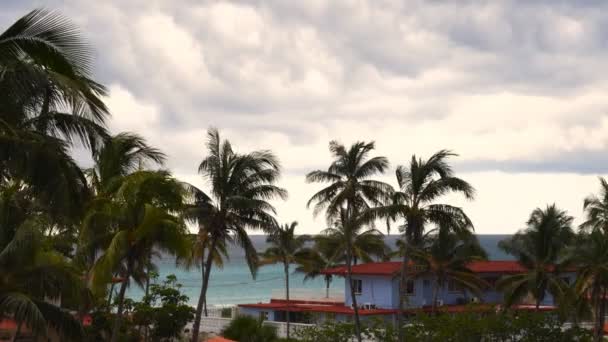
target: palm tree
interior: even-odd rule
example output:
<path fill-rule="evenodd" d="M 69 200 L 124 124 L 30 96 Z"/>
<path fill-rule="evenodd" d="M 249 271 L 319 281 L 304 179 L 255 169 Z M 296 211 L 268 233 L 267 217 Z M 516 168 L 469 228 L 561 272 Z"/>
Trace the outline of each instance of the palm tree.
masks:
<path fill-rule="evenodd" d="M 285 292 L 287 304 L 286 311 L 287 337 L 288 341 L 290 337 L 290 328 L 289 305 L 290 300 L 289 281 L 289 268 L 291 264 L 301 263 L 301 260 L 308 254 L 308 248 L 305 247 L 306 242 L 310 240 L 310 236 L 306 235 L 295 236 L 295 229 L 298 223 L 294 221 L 293 223 L 274 227 L 269 233 L 267 240 L 269 247 L 261 254 L 260 265 L 275 264 L 279 263 L 283 265 L 285 277 Z"/>
<path fill-rule="evenodd" d="M 581 224 L 580 228 L 587 231 L 593 231 L 598 230 L 608 234 L 608 183 L 605 178 L 599 177 L 601 188 L 600 197 L 593 195 L 588 196 L 584 201 L 584 208 L 586 215 L 586 221 Z"/>
<path fill-rule="evenodd" d="M 17 338 L 22 326 L 26 326 L 38 336 L 47 336 L 47 327 L 53 327 L 64 340 L 78 341 L 82 340 L 82 326 L 70 314 L 54 304 L 47 301 L 48 298 L 54 299 L 65 298 L 79 291 L 81 283 L 66 257 L 51 248 L 46 236 L 42 232 L 51 222 L 50 217 L 41 211 L 29 188 L 18 182 L 0 184 L 0 271 L 0 316 L 8 316 L 17 322 L 18 328 L 12 340 Z"/>
<path fill-rule="evenodd" d="M 347 258 L 347 245 L 352 246 L 352 264 L 355 265 L 360 261 L 366 263 L 387 259 L 390 253 L 388 246 L 384 243 L 384 235 L 378 230 L 374 228 L 366 228 L 364 218 L 360 216 L 354 219 L 358 224 L 349 226 L 344 224 L 343 216 L 334 221 L 334 226 L 323 230 L 319 235 L 315 237 L 316 244 L 321 250 L 332 250 L 331 259 L 335 262 L 345 262 Z"/>
<path fill-rule="evenodd" d="M 100 149 L 93 154 L 94 166 L 89 169 L 85 170 L 89 185 L 95 196 L 92 204 L 99 204 L 110 203 L 127 176 L 146 166 L 162 166 L 166 157 L 161 151 L 148 145 L 143 138 L 133 133 L 123 132 L 106 139 Z M 105 217 L 105 210 L 91 210 L 85 215 L 83 224 L 87 228 L 80 231 L 78 250 L 75 259 L 76 264 L 90 277 L 90 273 L 99 251 L 107 247 L 111 240 L 114 232 L 108 229 L 108 223 Z M 114 282 L 111 286 L 109 298 L 111 298 L 114 288 Z M 154 264 L 148 263 L 152 268 Z"/>
<path fill-rule="evenodd" d="M 594 309 L 593 315 L 595 319 L 594 330 L 594 336 L 596 341 L 602 341 L 604 333 L 604 322 L 607 290 L 608 288 L 608 239 L 603 231 L 599 230 L 594 230 L 589 233 L 581 233 L 575 246 L 572 255 L 572 262 L 577 268 L 577 280 L 575 284 L 575 293 L 578 298 L 582 298 L 586 301 L 590 299 Z"/>
<path fill-rule="evenodd" d="M 147 144 L 144 138 L 136 134 L 128 132 L 122 132 L 110 137 L 103 142 L 103 146 L 94 154 L 93 158 L 95 162 L 93 168 L 85 170 L 92 187 L 98 195 L 103 194 L 111 194 L 119 186 L 122 179 L 126 176 L 146 166 L 162 166 L 166 159 L 166 155 L 159 150 Z"/>
<path fill-rule="evenodd" d="M 505 306 L 508 307 L 521 300 L 530 293 L 534 297 L 537 311 L 548 290 L 556 299 L 561 299 L 566 291 L 566 285 L 559 275 L 569 263 L 566 257 L 566 249 L 573 240 L 574 234 L 571 227 L 573 218 L 553 204 L 548 206 L 544 209 L 536 208 L 531 214 L 525 230 L 519 232 L 509 239 L 499 243 L 499 247 L 508 253 L 516 257 L 517 261 L 527 270 L 523 273 L 504 277 L 497 282 L 497 288 L 503 290 L 505 295 Z"/>
<path fill-rule="evenodd" d="M 119 271 L 122 281 L 117 299 L 118 306 L 111 338 L 111 342 L 117 341 L 122 319 L 125 292 L 130 281 L 134 281 L 143 288 L 152 253 L 162 251 L 184 256 L 186 252 L 187 242 L 185 237 L 186 227 L 182 218 L 178 215 L 183 208 L 183 186 L 165 171 L 137 171 L 125 177 L 110 200 L 103 199 L 93 205 L 96 219 L 105 221 L 110 230 L 112 239 L 93 266 L 91 282 L 95 292 L 102 292 L 111 280 L 114 272 Z M 85 225 L 82 229 L 87 230 L 89 226 Z"/>
<path fill-rule="evenodd" d="M 449 281 L 455 283 L 460 289 L 468 291 L 481 298 L 481 291 L 489 285 L 468 268 L 469 264 L 474 261 L 486 259 L 487 255 L 473 234 L 458 235 L 449 227 L 442 226 L 437 230 L 436 234 L 430 236 L 425 246 L 421 248 L 412 246 L 408 249 L 411 259 L 422 267 L 414 272 L 414 277 L 418 274 L 426 274 L 430 275 L 434 278 L 433 297 L 433 311 L 435 311 L 439 291 L 445 288 Z"/>
<path fill-rule="evenodd" d="M 205 271 L 205 257 L 210 246 L 210 235 L 208 230 L 203 227 L 194 235 L 190 235 L 190 244 L 188 248 L 189 254 L 183 259 L 178 259 L 177 263 L 187 269 L 194 267 L 200 268 L 202 277 L 204 279 Z M 222 269 L 225 261 L 229 259 L 227 244 L 228 241 L 222 240 L 216 244 L 214 252 L 209 253 L 213 259 L 213 265 L 218 268 Z M 206 302 L 203 303 L 203 311 L 205 316 L 208 316 Z M 186 216 L 188 219 L 188 207 L 186 210 Z M 201 221 L 203 218 L 199 218 Z"/>
<path fill-rule="evenodd" d="M 11 179 L 20 179 L 30 186 L 40 200 L 46 202 L 53 213 L 66 213 L 74 217 L 82 211 L 88 195 L 85 179 L 80 169 L 70 155 L 69 150 L 76 140 L 94 151 L 107 136 L 104 124 L 108 111 L 101 98 L 106 93 L 105 88 L 90 78 L 92 51 L 83 40 L 78 30 L 65 19 L 55 13 L 42 10 L 34 10 L 16 22 L 0 35 L 0 181 Z"/>
<path fill-rule="evenodd" d="M 329 227 L 339 221 L 343 231 L 352 237 L 354 232 L 358 230 L 362 222 L 359 218 L 363 212 L 374 206 L 383 205 L 393 191 L 390 185 L 370 178 L 385 171 L 388 167 L 388 160 L 383 156 L 368 158 L 370 153 L 375 147 L 374 143 L 356 142 L 348 150 L 342 145 L 335 141 L 330 141 L 329 149 L 334 159 L 327 170 L 318 170 L 307 173 L 306 182 L 329 183 L 329 185 L 312 196 L 308 202 L 307 206 L 314 204 L 314 215 L 324 210 Z M 353 238 L 348 238 L 346 249 L 347 281 L 352 285 Z M 355 328 L 358 341 L 361 342 L 361 329 L 355 293 L 351 285 L 351 299 L 353 304 L 355 319 Z"/>
<path fill-rule="evenodd" d="M 315 242 L 314 247 L 305 252 L 305 256 L 300 260 L 298 265 L 295 270 L 300 273 L 304 273 L 304 281 L 315 279 L 320 276 L 323 276 L 326 287 L 326 298 L 329 298 L 330 287 L 333 277 L 331 274 L 323 274 L 322 271 L 326 269 L 336 267 L 342 265 L 345 259 L 336 260 L 336 248 L 334 243 L 329 243 L 331 240 L 324 236 L 316 236 L 312 238 Z"/>
<path fill-rule="evenodd" d="M 398 219 L 405 219 L 403 229 L 405 246 L 421 247 L 423 241 L 423 237 L 428 224 L 442 225 L 466 231 L 473 230 L 473 224 L 461 208 L 445 204 L 434 203 L 440 198 L 449 193 L 461 193 L 468 199 L 474 199 L 475 190 L 469 183 L 455 176 L 451 167 L 448 163 L 448 158 L 457 155 L 447 150 L 442 150 L 432 155 L 427 161 L 412 156 L 409 167 L 399 166 L 396 171 L 397 182 L 400 190 L 395 192 L 389 205 L 370 210 L 368 214 L 371 218 L 387 218 L 387 224 Z M 400 289 L 399 294 L 401 311 L 406 309 L 407 264 L 408 256 L 407 250 L 403 255 L 403 260 L 400 275 Z M 399 329 L 399 342 L 404 340 L 403 329 Z M 404 324 L 403 315 L 399 315 L 401 328 Z"/>
<path fill-rule="evenodd" d="M 573 254 L 574 258 L 574 264 L 578 267 L 577 292 L 580 294 L 590 294 L 593 305 L 595 310 L 594 315 L 596 319 L 595 330 L 595 336 L 597 341 L 603 340 L 603 330 L 608 282 L 608 278 L 606 275 L 608 264 L 608 183 L 605 179 L 599 177 L 601 188 L 599 197 L 592 195 L 587 197 L 584 202 L 584 208 L 586 215 L 586 220 L 579 226 L 583 235 Z"/>
<path fill-rule="evenodd" d="M 264 150 L 241 154 L 234 152 L 229 141 L 221 140 L 218 130 L 211 128 L 208 132 L 208 156 L 200 163 L 199 172 L 209 181 L 210 189 L 209 195 L 191 185 L 189 190 L 195 199 L 195 205 L 189 209 L 190 217 L 197 221 L 200 229 L 207 229 L 209 235 L 208 252 L 204 259 L 204 274 L 193 328 L 192 341 L 197 342 L 203 306 L 205 305 L 208 286 L 214 258 L 209 255 L 215 253 L 217 245 L 226 242 L 237 244 L 244 249 L 247 262 L 253 277 L 255 276 L 258 260 L 257 253 L 247 233 L 247 229 L 269 230 L 277 224 L 274 218 L 275 210 L 269 200 L 276 198 L 286 198 L 287 192 L 275 184 L 280 174 L 280 165 L 273 153 Z"/>

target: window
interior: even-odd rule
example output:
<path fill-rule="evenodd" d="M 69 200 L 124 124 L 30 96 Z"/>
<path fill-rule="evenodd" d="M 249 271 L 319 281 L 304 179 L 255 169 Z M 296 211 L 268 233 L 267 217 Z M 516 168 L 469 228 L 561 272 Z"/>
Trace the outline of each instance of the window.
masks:
<path fill-rule="evenodd" d="M 268 319 L 268 312 L 264 311 L 261 311 L 259 314 L 259 319 L 263 321 L 269 320 Z"/>
<path fill-rule="evenodd" d="M 430 286 L 430 280 L 426 279 L 424 279 L 423 282 L 423 287 L 425 288 L 429 288 Z"/>
<path fill-rule="evenodd" d="M 352 279 L 352 287 L 354 291 L 355 294 L 361 294 L 362 292 L 362 280 L 360 279 Z"/>
<path fill-rule="evenodd" d="M 407 279 L 405 289 L 405 293 L 406 295 L 411 296 L 415 294 L 415 283 L 413 279 Z"/>
<path fill-rule="evenodd" d="M 448 283 L 448 292 L 461 292 L 462 290 L 460 286 L 454 281 L 453 280 L 449 280 Z"/>

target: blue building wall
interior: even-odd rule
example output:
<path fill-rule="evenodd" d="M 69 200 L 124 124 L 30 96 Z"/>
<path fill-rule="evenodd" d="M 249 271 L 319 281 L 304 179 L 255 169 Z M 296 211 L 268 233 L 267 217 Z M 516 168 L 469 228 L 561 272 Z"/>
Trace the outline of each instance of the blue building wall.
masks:
<path fill-rule="evenodd" d="M 395 309 L 399 307 L 399 279 L 380 276 L 353 276 L 354 281 L 356 279 L 362 280 L 362 289 L 361 293 L 356 295 L 358 305 L 374 304 L 379 308 Z M 414 280 L 414 293 L 406 298 L 408 307 L 419 307 L 432 305 L 434 286 L 434 281 L 432 277 L 426 276 Z M 475 295 L 467 291 L 451 291 L 448 286 L 438 289 L 438 300 L 442 300 L 445 305 L 449 305 L 466 304 L 472 302 Z M 480 301 L 486 303 L 501 303 L 503 300 L 503 293 L 496 290 L 493 286 L 483 292 Z M 498 273 L 494 274 L 489 273 L 482 276 L 483 279 L 489 282 L 493 285 L 502 275 Z M 345 304 L 349 307 L 352 303 L 350 295 L 350 284 L 345 279 Z M 540 305 L 554 305 L 555 303 L 553 298 L 548 292 Z M 571 272 L 563 274 L 570 284 L 574 283 L 576 274 Z"/>
<path fill-rule="evenodd" d="M 361 293 L 357 295 L 357 303 L 361 306 L 367 304 L 375 304 L 377 308 L 394 309 L 399 308 L 399 277 L 392 278 L 379 276 L 353 276 L 353 279 L 360 279 L 362 283 Z M 432 277 L 423 277 L 414 280 L 414 293 L 408 297 L 408 307 L 413 308 L 432 305 L 434 283 Z M 474 295 L 465 291 L 450 291 L 446 285 L 438 293 L 438 299 L 442 300 L 444 305 L 453 305 L 471 302 Z M 352 320 L 352 315 L 320 313 L 314 316 L 317 323 L 329 320 L 344 322 Z M 487 303 L 501 303 L 504 295 L 493 287 L 483 292 L 481 301 Z M 260 312 L 268 311 L 268 320 L 276 320 L 274 311 L 270 310 L 240 307 L 240 314 L 260 317 Z M 350 285 L 345 279 L 345 305 L 350 306 L 352 302 L 350 295 Z M 492 283 L 500 278 L 501 274 L 483 274 L 482 278 Z M 553 298 L 548 292 L 540 305 L 555 305 Z M 576 278 L 576 273 L 570 272 L 562 276 L 572 285 Z M 386 316 L 385 319 L 390 320 L 392 316 Z M 362 320 L 366 320 L 367 316 L 362 316 Z"/>
<path fill-rule="evenodd" d="M 380 276 L 353 276 L 353 280 L 362 280 L 362 289 L 361 293 L 356 295 L 357 303 L 360 306 L 366 304 L 374 304 L 379 308 L 394 308 L 398 303 L 398 282 L 389 278 Z M 345 279 L 345 306 L 351 306 L 352 300 L 350 293 L 350 283 Z"/>

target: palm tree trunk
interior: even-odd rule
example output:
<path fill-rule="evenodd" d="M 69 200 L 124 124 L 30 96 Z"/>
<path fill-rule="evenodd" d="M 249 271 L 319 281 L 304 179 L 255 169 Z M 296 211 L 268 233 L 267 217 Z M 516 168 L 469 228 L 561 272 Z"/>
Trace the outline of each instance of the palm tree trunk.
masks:
<path fill-rule="evenodd" d="M 123 310 L 124 298 L 131 270 L 131 266 L 129 261 L 127 268 L 127 271 L 122 283 L 120 289 L 118 296 L 118 306 L 116 315 L 113 327 L 112 334 L 110 342 L 117 342 L 122 322 L 123 317 L 122 316 Z"/>
<path fill-rule="evenodd" d="M 112 296 L 113 296 L 114 288 L 115 284 L 116 283 L 112 282 L 109 293 L 107 303 L 108 312 L 110 312 Z"/>
<path fill-rule="evenodd" d="M 149 294 L 150 276 L 150 271 L 149 267 L 147 267 L 146 272 L 145 295 L 144 298 L 148 299 L 147 298 Z M 140 327 L 140 335 L 141 335 L 143 329 L 144 341 L 147 341 L 148 330 L 149 326 L 147 324 L 144 326 Z M 151 263 L 149 260 L 149 264 Z"/>
<path fill-rule="evenodd" d="M 199 342 L 198 339 L 200 328 L 200 323 L 203 309 L 204 305 L 206 308 L 206 294 L 208 286 L 209 276 L 210 276 L 213 258 L 212 252 L 214 251 L 217 243 L 217 239 L 213 237 L 208 253 L 207 259 L 205 260 L 205 264 L 202 271 L 202 285 L 198 303 L 192 333 L 192 342 Z"/>
<path fill-rule="evenodd" d="M 351 243 L 352 242 L 348 241 L 347 253 L 347 277 L 350 290 L 351 299 L 354 312 L 355 320 L 355 331 L 358 342 L 362 342 L 361 333 L 361 327 L 360 323 L 358 307 L 355 292 L 353 285 L 352 278 L 352 248 Z"/>
<path fill-rule="evenodd" d="M 290 338 L 290 307 L 289 309 L 290 304 L 290 300 L 289 281 L 289 264 L 288 262 L 284 262 L 285 281 L 286 291 L 286 299 L 287 303 L 286 310 L 286 322 L 287 328 L 286 337 L 288 341 Z"/>
<path fill-rule="evenodd" d="M 407 241 L 404 246 L 404 251 L 400 274 L 399 293 L 399 297 L 398 328 L 397 326 L 398 334 L 398 338 L 399 342 L 405 342 L 405 337 L 403 328 L 405 323 L 404 313 L 406 309 L 407 299 L 405 295 L 406 291 L 407 281 L 407 265 L 408 261 L 407 254 Z"/>
<path fill-rule="evenodd" d="M 605 312 L 606 301 L 605 299 L 607 292 L 605 287 L 604 289 L 600 291 L 601 295 L 599 302 L 600 303 L 599 314 L 599 322 L 598 341 L 603 341 L 604 332 Z"/>
<path fill-rule="evenodd" d="M 22 322 L 19 322 L 16 329 L 15 333 L 11 339 L 11 342 L 15 342 L 20 334 L 22 326 Z"/>
<path fill-rule="evenodd" d="M 601 341 L 601 332 L 603 329 L 600 317 L 600 307 L 602 303 L 601 298 L 600 299 L 601 294 L 599 289 L 599 285 L 597 283 L 593 285 L 591 297 L 592 296 L 594 304 L 594 341 L 598 342 Z"/>
<path fill-rule="evenodd" d="M 326 296 L 327 300 L 329 298 L 330 286 L 331 279 L 330 276 L 326 275 L 325 277 L 326 289 Z"/>
<path fill-rule="evenodd" d="M 432 306 L 432 312 L 435 313 L 437 309 L 437 304 L 439 285 L 439 281 L 436 277 L 434 284 L 433 290 L 433 294 L 432 301 L 433 299 Z"/>

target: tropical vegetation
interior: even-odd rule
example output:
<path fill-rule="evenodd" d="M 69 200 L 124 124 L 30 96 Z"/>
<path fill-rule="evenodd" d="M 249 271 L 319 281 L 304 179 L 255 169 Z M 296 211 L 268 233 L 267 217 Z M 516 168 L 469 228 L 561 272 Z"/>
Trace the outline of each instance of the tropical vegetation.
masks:
<path fill-rule="evenodd" d="M 327 170 L 316 170 L 307 174 L 306 178 L 307 182 L 322 183 L 330 184 L 312 196 L 308 203 L 309 206 L 314 204 L 314 213 L 317 214 L 324 210 L 326 219 L 329 225 L 336 228 L 329 228 L 326 232 L 330 237 L 337 234 L 343 243 L 347 272 L 347 281 L 350 285 L 350 294 L 354 310 L 356 338 L 361 342 L 361 329 L 355 290 L 352 285 L 352 265 L 354 261 L 355 248 L 354 243 L 363 224 L 367 222 L 362 214 L 371 208 L 387 203 L 393 190 L 389 184 L 370 178 L 383 173 L 389 166 L 388 160 L 383 156 L 370 157 L 370 153 L 374 150 L 375 146 L 374 142 L 367 143 L 363 142 L 356 142 L 348 149 L 343 145 L 335 141 L 331 141 L 329 147 L 333 160 Z M 365 236 L 373 236 L 375 233 L 370 233 Z"/>
<path fill-rule="evenodd" d="M 284 274 L 286 299 L 289 303 L 291 267 L 309 279 L 323 277 L 328 298 L 332 277 L 322 270 L 346 265 L 347 283 L 352 285 L 352 267 L 357 263 L 401 258 L 399 303 L 405 310 L 407 281 L 424 274 L 433 277 L 433 307 L 449 284 L 477 295 L 488 285 L 467 268 L 470 263 L 487 257 L 475 236 L 473 223 L 463 208 L 448 203 L 446 195 L 457 194 L 471 201 L 476 196 L 473 186 L 456 175 L 449 161 L 457 154 L 443 149 L 425 159 L 413 155 L 408 164 L 396 167 L 396 188 L 379 179 L 389 170 L 388 158 L 374 155 L 376 143 L 360 141 L 348 146 L 332 140 L 328 145 L 332 160 L 328 167 L 307 173 L 305 181 L 323 186 L 307 201 L 315 216 L 324 213 L 326 229 L 316 236 L 297 235 L 295 222 L 281 226 L 277 222 L 276 201 L 287 199 L 287 191 L 280 186 L 281 164 L 272 150 L 239 151 L 215 129 L 210 127 L 197 171 L 205 182 L 200 187 L 180 181 L 165 167 L 166 155 L 135 132 L 110 132 L 106 127 L 111 114 L 104 102 L 107 88 L 93 80 L 93 51 L 71 21 L 53 11 L 33 10 L 0 33 L 0 319 L 16 323 L 12 341 L 26 336 L 71 341 L 171 340 L 181 338 L 185 327 L 192 322 L 192 342 L 198 342 L 202 317 L 207 315 L 207 295 L 213 269 L 222 267 L 228 259 L 231 245 L 242 249 L 252 278 L 263 264 L 282 264 Z M 495 285 L 506 295 L 501 312 L 446 315 L 435 307 L 431 318 L 420 314 L 408 326 L 361 325 L 354 286 L 348 290 L 354 313 L 354 324 L 330 324 L 300 331 L 297 337 L 304 341 L 339 341 L 372 336 L 383 341 L 421 339 L 429 341 L 486 340 L 561 341 L 588 341 L 590 332 L 577 328 L 559 329 L 565 318 L 578 325 L 582 320 L 593 319 L 593 340 L 602 341 L 608 285 L 608 182 L 600 177 L 600 194 L 584 199 L 585 221 L 575 230 L 572 216 L 554 204 L 533 210 L 523 229 L 499 245 L 519 262 L 524 272 L 503 277 Z M 190 308 L 177 279 L 170 277 L 158 284 L 158 260 L 167 256 L 175 257 L 178 266 L 200 268 L 201 286 L 196 309 Z M 240 341 L 277 341 L 276 332 L 256 319 L 238 316 L 223 333 Z M 560 315 L 550 316 L 536 312 L 514 316 L 511 306 L 532 300 L 537 312 L 548 295 L 558 300 Z M 398 223 L 401 236 L 394 252 L 377 226 L 386 224 L 388 235 L 393 224 Z M 257 252 L 250 235 L 253 231 L 267 234 L 268 249 Z M 126 290 L 137 285 L 146 293 L 140 302 L 129 297 Z M 85 168 L 73 150 L 85 151 L 93 164 Z M 577 272 L 577 281 L 569 285 L 559 274 Z M 285 314 L 289 339 L 291 322 L 289 308 Z"/>
<path fill-rule="evenodd" d="M 305 245 L 310 238 L 308 235 L 295 236 L 295 230 L 298 223 L 294 221 L 290 224 L 285 224 L 282 226 L 277 226 L 271 229 L 267 238 L 268 247 L 261 255 L 260 265 L 278 264 L 282 264 L 284 270 L 285 282 L 285 298 L 287 303 L 286 314 L 286 325 L 287 323 L 286 336 L 288 340 L 290 337 L 290 312 L 289 308 L 290 296 L 290 285 L 289 281 L 290 269 L 291 264 L 303 263 L 305 258 L 308 254 L 308 249 Z"/>

